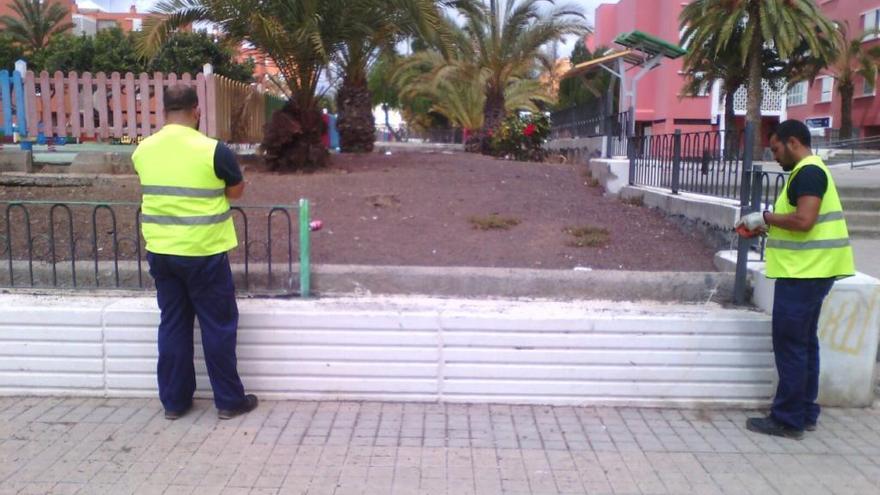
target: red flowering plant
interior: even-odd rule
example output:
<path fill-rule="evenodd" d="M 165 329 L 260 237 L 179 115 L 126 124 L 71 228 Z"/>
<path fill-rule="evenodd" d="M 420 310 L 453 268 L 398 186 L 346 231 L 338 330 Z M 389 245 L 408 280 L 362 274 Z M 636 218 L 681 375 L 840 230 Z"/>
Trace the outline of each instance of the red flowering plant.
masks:
<path fill-rule="evenodd" d="M 550 132 L 549 118 L 542 114 L 530 114 L 525 116 L 513 115 L 505 119 L 499 127 L 496 133 L 491 137 L 492 151 L 496 156 L 523 161 L 542 161 L 545 155 L 542 147 Z"/>

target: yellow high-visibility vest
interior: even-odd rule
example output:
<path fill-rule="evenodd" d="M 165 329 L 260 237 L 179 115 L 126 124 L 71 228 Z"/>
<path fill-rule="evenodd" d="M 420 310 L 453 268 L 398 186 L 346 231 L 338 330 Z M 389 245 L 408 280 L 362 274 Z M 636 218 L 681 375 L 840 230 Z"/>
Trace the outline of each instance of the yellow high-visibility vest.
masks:
<path fill-rule="evenodd" d="M 216 176 L 214 169 L 214 153 L 218 142 L 194 129 L 180 125 L 170 124 L 164 126 L 160 131 L 141 142 L 131 157 L 140 180 L 142 191 L 142 230 L 147 250 L 154 253 L 187 256 L 208 256 L 228 251 L 238 245 L 228 201 L 225 195 L 226 182 Z"/>
<path fill-rule="evenodd" d="M 796 207 L 790 204 L 788 198 L 788 188 L 794 178 L 803 167 L 809 165 L 816 165 L 827 175 L 828 187 L 822 199 L 819 213 L 815 224 L 809 231 L 803 232 L 793 231 L 774 226 L 769 229 L 765 252 L 766 262 L 766 277 L 771 278 L 837 278 L 855 275 L 853 254 L 841 203 L 833 178 L 829 170 L 818 156 L 810 156 L 800 161 L 792 171 L 777 199 L 774 208 L 774 214 L 789 214 L 796 211 Z"/>

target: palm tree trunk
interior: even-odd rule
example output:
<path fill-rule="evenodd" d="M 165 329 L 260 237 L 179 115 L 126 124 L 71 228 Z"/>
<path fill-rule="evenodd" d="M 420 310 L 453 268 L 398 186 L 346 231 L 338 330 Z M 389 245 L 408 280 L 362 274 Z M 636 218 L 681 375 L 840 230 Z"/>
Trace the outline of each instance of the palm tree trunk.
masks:
<path fill-rule="evenodd" d="M 266 163 L 272 170 L 283 171 L 311 170 L 327 165 L 328 153 L 321 140 L 324 125 L 322 115 L 317 109 L 317 102 L 313 93 L 306 91 L 296 91 L 284 107 L 274 112 L 264 127 L 263 139 L 260 146 L 260 150 Z"/>
<path fill-rule="evenodd" d="M 763 156 L 763 144 L 761 140 L 761 106 L 763 97 L 762 82 L 762 43 L 759 12 L 749 11 L 750 22 L 756 22 L 750 44 L 748 59 L 747 104 L 746 122 L 752 124 L 755 132 L 754 147 L 754 160 L 760 160 Z"/>
<path fill-rule="evenodd" d="M 374 146 L 375 134 L 375 121 L 372 111 L 372 97 L 367 85 L 366 78 L 345 76 L 337 96 L 338 112 L 337 126 L 339 131 L 341 152 L 371 152 Z"/>
<path fill-rule="evenodd" d="M 505 116 L 505 98 L 502 89 L 490 84 L 486 91 L 486 100 L 484 106 L 484 127 L 482 148 L 482 152 L 486 154 L 490 153 L 490 139 L 498 130 Z"/>
<path fill-rule="evenodd" d="M 841 84 L 838 89 L 841 99 L 841 122 L 839 140 L 851 139 L 853 130 L 852 123 L 852 107 L 854 91 L 854 87 L 852 83 Z"/>

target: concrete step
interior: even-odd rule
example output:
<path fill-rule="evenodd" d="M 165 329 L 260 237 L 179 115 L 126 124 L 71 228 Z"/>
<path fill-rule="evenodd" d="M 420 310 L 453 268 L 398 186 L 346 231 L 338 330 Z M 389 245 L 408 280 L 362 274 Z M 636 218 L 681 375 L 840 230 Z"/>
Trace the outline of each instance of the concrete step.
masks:
<path fill-rule="evenodd" d="M 852 211 L 875 212 L 880 212 L 880 197 L 874 198 L 855 197 L 857 198 L 842 197 L 841 199 L 844 209 L 847 214 Z"/>
<path fill-rule="evenodd" d="M 872 199 L 880 198 L 880 187 L 844 187 L 838 186 L 838 193 L 841 198 L 850 198 L 854 199 L 859 198 L 874 198 Z"/>
<path fill-rule="evenodd" d="M 857 227 L 880 228 L 880 211 L 856 211 L 846 210 L 845 215 L 847 226 L 852 228 Z"/>
<path fill-rule="evenodd" d="M 848 231 L 851 239 L 880 239 L 880 227 L 861 227 L 857 226 L 855 227 L 848 227 Z"/>

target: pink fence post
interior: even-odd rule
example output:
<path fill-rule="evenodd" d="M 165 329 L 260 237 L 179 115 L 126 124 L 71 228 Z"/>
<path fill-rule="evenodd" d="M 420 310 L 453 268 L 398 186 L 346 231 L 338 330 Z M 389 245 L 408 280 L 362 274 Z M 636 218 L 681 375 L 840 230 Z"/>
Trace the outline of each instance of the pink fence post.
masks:
<path fill-rule="evenodd" d="M 67 107 L 65 91 L 64 77 L 62 71 L 56 71 L 54 74 L 54 79 L 53 84 L 55 97 L 56 123 L 55 134 L 58 136 L 67 136 L 67 120 L 66 116 L 67 112 Z"/>
<path fill-rule="evenodd" d="M 122 92 L 120 78 L 120 74 L 114 71 L 111 75 L 111 102 L 113 109 L 113 115 L 112 136 L 115 138 L 120 138 L 123 133 L 123 121 L 122 98 Z"/>
<path fill-rule="evenodd" d="M 137 114 L 134 79 L 134 75 L 130 72 L 125 74 L 126 113 L 126 134 L 133 139 L 136 135 L 137 131 Z"/>
<path fill-rule="evenodd" d="M 83 119 L 84 135 L 91 138 L 95 136 L 94 121 L 94 87 L 91 73 L 86 72 L 82 74 L 83 89 L 82 93 L 83 111 Z"/>
<path fill-rule="evenodd" d="M 101 139 L 107 139 L 109 135 L 108 108 L 108 100 L 107 96 L 108 84 L 106 73 L 100 72 L 96 76 L 96 82 L 97 88 L 96 95 L 94 99 L 94 103 L 98 112 L 99 122 L 98 134 Z"/>
<path fill-rule="evenodd" d="M 52 106 L 50 80 L 48 72 L 42 71 L 40 74 L 40 92 L 42 107 L 42 115 L 43 133 L 48 139 L 53 135 L 53 130 Z"/>
<path fill-rule="evenodd" d="M 70 99 L 71 113 L 71 131 L 75 139 L 79 138 L 81 134 L 81 120 L 80 103 L 79 78 L 77 72 L 70 72 L 68 75 L 68 82 Z"/>
<path fill-rule="evenodd" d="M 206 92 L 206 80 L 204 74 L 199 73 L 196 78 L 196 89 L 198 97 L 199 107 L 201 110 L 200 115 L 199 130 L 207 135 L 207 113 L 208 115 Z"/>
<path fill-rule="evenodd" d="M 141 73 L 139 77 L 140 118 L 141 117 L 140 135 L 146 137 L 150 135 L 150 91 L 149 76 L 145 73 Z"/>
<path fill-rule="evenodd" d="M 207 135 L 215 138 L 219 138 L 217 115 L 217 93 L 216 89 L 217 79 L 213 73 L 209 73 L 205 75 L 206 91 L 206 105 L 202 109 L 202 113 L 207 115 Z"/>
<path fill-rule="evenodd" d="M 34 137 L 38 134 L 38 102 L 36 94 L 36 87 L 35 76 L 32 71 L 26 71 L 24 92 L 25 92 L 28 135 Z"/>
<path fill-rule="evenodd" d="M 155 98 L 155 106 L 154 104 L 155 114 L 156 130 L 161 129 L 164 125 L 164 104 L 163 100 L 164 96 L 164 85 L 163 74 L 160 72 L 154 72 Z"/>

